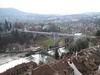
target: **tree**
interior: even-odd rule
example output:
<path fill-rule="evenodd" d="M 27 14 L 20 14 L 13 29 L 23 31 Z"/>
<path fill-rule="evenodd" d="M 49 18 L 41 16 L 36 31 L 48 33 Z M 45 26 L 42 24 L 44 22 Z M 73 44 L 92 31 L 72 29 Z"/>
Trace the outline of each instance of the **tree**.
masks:
<path fill-rule="evenodd" d="M 14 37 L 17 37 L 18 35 L 18 30 L 16 29 L 17 30 L 12 30 L 12 32 L 11 32 Z"/>
<path fill-rule="evenodd" d="M 15 41 L 18 41 L 19 37 L 18 39 L 19 35 L 17 28 L 16 30 L 12 30 L 11 35 L 12 33 L 12 35 L 15 39 Z"/>
<path fill-rule="evenodd" d="M 19 34 L 17 29 L 16 28 L 15 35 L 17 38 Z"/>
<path fill-rule="evenodd" d="M 59 32 L 60 31 L 60 27 L 59 27 L 56 25 L 52 23 L 49 23 L 48 26 L 46 24 L 47 27 L 43 29 L 43 31 L 54 32 Z M 45 26 L 44 25 L 44 27 L 45 27 Z"/>
<path fill-rule="evenodd" d="M 97 30 L 95 34 L 96 38 L 92 38 L 91 40 L 91 44 L 94 46 L 96 46 L 98 41 L 100 40 L 100 30 Z"/>
<path fill-rule="evenodd" d="M 99 19 L 97 19 L 93 22 L 97 25 L 95 26 L 99 26 L 100 28 L 100 17 Z"/>
<path fill-rule="evenodd" d="M 58 52 L 58 48 L 56 48 L 55 51 L 55 59 L 59 59 L 59 57 L 60 57 Z"/>
<path fill-rule="evenodd" d="M 11 22 L 10 24 L 10 30 L 12 27 Z"/>
<path fill-rule="evenodd" d="M 9 29 L 8 24 L 8 23 L 5 19 L 5 30 L 8 30 Z"/>
<path fill-rule="evenodd" d="M 24 28 L 24 25 L 23 24 L 19 22 L 15 22 L 13 25 L 14 28 L 20 29 Z"/>
<path fill-rule="evenodd" d="M 7 24 L 9 25 L 8 30 L 9 31 L 10 31 L 12 27 L 11 23 Z"/>
<path fill-rule="evenodd" d="M 49 27 L 49 31 L 52 32 L 59 32 L 60 31 L 60 27 L 57 26 L 53 24 L 52 23 Z"/>
<path fill-rule="evenodd" d="M 86 39 L 82 40 L 84 39 L 78 39 L 77 41 L 71 44 L 70 43 L 69 50 L 71 53 L 76 51 L 80 51 L 82 49 L 88 48 L 89 46 L 89 41 Z"/>
<path fill-rule="evenodd" d="M 97 30 L 96 34 L 94 35 L 99 36 L 100 36 L 100 30 Z"/>
<path fill-rule="evenodd" d="M 0 32 L 2 32 L 2 27 L 1 26 L 2 24 L 0 22 Z"/>
<path fill-rule="evenodd" d="M 74 40 L 74 39 L 70 37 L 71 38 L 65 38 L 65 40 L 64 40 L 66 45 L 69 46 Z"/>
<path fill-rule="evenodd" d="M 2 32 L 2 27 L 0 25 L 0 32 Z"/>

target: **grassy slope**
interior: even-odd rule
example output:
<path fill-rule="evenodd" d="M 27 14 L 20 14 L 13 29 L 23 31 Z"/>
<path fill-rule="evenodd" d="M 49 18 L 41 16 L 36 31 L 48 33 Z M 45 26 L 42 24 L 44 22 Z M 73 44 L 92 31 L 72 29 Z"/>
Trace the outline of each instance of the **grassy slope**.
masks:
<path fill-rule="evenodd" d="M 44 45 L 48 47 L 48 46 L 52 46 L 53 44 L 54 43 L 50 40 L 47 40 L 41 43 L 45 44 Z"/>
<path fill-rule="evenodd" d="M 48 38 L 44 36 L 40 36 L 38 39 L 38 42 L 37 40 L 38 45 L 48 47 L 48 46 L 52 46 L 53 44 L 53 42 Z"/>
<path fill-rule="evenodd" d="M 44 47 L 53 46 L 54 45 L 52 41 L 48 38 L 44 36 L 40 36 L 39 38 L 38 36 L 38 42 L 37 42 L 39 46 L 46 46 Z M 62 45 L 66 44 L 64 43 L 64 39 L 63 39 L 61 40 L 60 40 L 59 44 Z"/>

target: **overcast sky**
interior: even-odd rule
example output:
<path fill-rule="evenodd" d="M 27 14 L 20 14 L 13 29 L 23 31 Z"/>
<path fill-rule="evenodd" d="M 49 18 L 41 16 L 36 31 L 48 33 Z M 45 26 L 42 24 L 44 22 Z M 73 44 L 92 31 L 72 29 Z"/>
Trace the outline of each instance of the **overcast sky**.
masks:
<path fill-rule="evenodd" d="M 11 7 L 24 11 L 29 12 L 43 14 L 73 14 L 87 12 L 100 12 L 100 0 L 0 0 L 0 8 L 2 7 L 6 8 Z"/>

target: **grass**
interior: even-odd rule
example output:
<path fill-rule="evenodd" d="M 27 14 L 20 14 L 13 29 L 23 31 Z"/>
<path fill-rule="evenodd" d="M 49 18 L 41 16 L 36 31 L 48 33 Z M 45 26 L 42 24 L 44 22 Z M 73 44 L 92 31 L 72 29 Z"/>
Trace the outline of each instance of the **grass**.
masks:
<path fill-rule="evenodd" d="M 63 40 L 60 40 L 59 45 L 64 45 L 65 44 L 64 40 L 65 42 L 65 39 L 61 39 Z"/>
<path fill-rule="evenodd" d="M 37 41 L 37 44 L 40 46 L 47 47 L 55 45 L 54 44 L 50 39 L 44 36 L 40 36 Z M 64 41 L 66 39 L 62 39 L 59 41 L 59 45 L 64 45 L 65 44 Z"/>
<path fill-rule="evenodd" d="M 54 45 L 52 41 L 48 38 L 44 36 L 40 36 L 41 37 L 38 37 L 37 43 L 39 46 L 50 47 L 48 46 L 53 46 Z M 66 39 L 61 39 L 59 43 L 59 45 L 64 45 L 65 44 L 64 41 Z"/>
<path fill-rule="evenodd" d="M 44 36 L 40 36 L 39 38 L 38 36 L 37 44 L 41 46 L 46 46 L 44 47 L 53 46 L 54 45 L 52 41 L 48 38 Z"/>
<path fill-rule="evenodd" d="M 47 41 L 43 41 L 42 44 L 48 47 L 49 46 L 53 46 L 54 45 L 52 41 L 50 40 L 45 40 Z"/>

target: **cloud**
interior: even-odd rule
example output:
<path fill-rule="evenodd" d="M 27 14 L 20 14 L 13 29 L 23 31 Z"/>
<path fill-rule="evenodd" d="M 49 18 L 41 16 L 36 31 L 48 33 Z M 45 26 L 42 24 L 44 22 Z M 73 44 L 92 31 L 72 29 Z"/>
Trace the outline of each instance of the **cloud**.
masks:
<path fill-rule="evenodd" d="M 0 0 L 0 7 L 13 7 L 23 11 L 37 13 L 43 13 L 41 14 L 52 13 L 50 14 L 55 13 L 53 14 L 57 13 L 59 14 L 72 13 L 76 13 L 87 12 L 100 11 L 99 6 L 100 8 L 100 3 L 99 5 L 100 1 L 98 0 Z"/>

